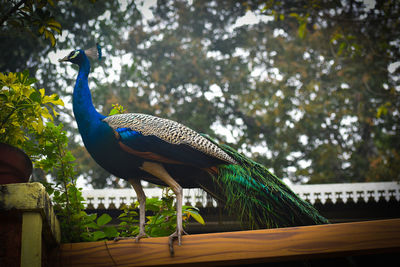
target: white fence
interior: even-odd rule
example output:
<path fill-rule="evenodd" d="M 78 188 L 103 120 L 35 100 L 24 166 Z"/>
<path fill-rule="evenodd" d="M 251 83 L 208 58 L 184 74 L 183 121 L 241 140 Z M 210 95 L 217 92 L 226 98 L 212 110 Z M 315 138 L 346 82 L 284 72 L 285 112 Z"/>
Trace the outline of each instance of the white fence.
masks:
<path fill-rule="evenodd" d="M 371 200 L 378 202 L 382 198 L 386 201 L 393 199 L 400 202 L 400 184 L 397 182 L 378 182 L 376 183 L 355 183 L 333 184 L 296 185 L 291 185 L 290 188 L 302 198 L 309 201 L 313 204 L 320 201 L 323 205 L 328 201 L 335 203 L 340 200 L 346 203 L 349 201 L 359 202 L 361 200 L 367 202 Z M 100 208 L 110 209 L 115 208 L 119 208 L 123 204 L 132 203 L 136 201 L 136 195 L 134 189 L 96 189 L 92 190 L 83 190 L 83 196 L 86 201 L 86 207 L 89 206 L 95 209 Z M 216 201 L 211 198 L 201 189 L 183 189 L 184 205 L 190 205 L 200 207 L 217 207 Z M 162 196 L 162 188 L 148 188 L 143 190 L 148 198 Z"/>

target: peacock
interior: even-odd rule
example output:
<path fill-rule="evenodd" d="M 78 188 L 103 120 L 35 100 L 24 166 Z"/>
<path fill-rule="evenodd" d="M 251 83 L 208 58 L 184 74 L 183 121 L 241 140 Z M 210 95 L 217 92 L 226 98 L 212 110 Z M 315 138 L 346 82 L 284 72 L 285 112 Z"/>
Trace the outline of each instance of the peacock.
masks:
<path fill-rule="evenodd" d="M 206 135 L 201 134 L 175 121 L 139 113 L 119 114 L 106 117 L 98 112 L 93 105 L 87 78 L 90 72 L 90 63 L 88 57 L 101 59 L 101 50 L 98 46 L 85 50 L 77 49 L 58 61 L 69 62 L 80 66 L 73 93 L 73 112 L 84 144 L 88 152 L 99 165 L 112 174 L 128 181 L 136 192 L 139 204 L 139 233 L 135 238 L 136 242 L 145 236 L 145 194 L 141 185 L 141 180 L 164 186 L 170 186 L 176 197 L 177 220 L 176 230 L 169 238 L 170 249 L 176 238 L 181 246 L 184 230 L 182 224 L 182 188 L 202 188 L 217 200 L 225 205 L 252 229 L 259 228 L 285 227 L 328 223 L 327 219 L 320 215 L 312 205 L 301 199 L 285 184 L 263 166 L 239 153 L 227 145 L 219 144 Z"/>

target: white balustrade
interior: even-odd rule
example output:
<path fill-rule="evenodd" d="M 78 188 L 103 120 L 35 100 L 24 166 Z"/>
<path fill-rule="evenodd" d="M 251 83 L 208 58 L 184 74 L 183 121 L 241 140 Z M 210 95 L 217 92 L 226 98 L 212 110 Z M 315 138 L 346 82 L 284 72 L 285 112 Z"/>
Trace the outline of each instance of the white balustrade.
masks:
<path fill-rule="evenodd" d="M 377 203 L 382 197 L 386 202 L 393 198 L 400 202 L 400 184 L 397 182 L 376 182 L 372 183 L 351 183 L 300 185 L 292 185 L 289 187 L 303 199 L 309 201 L 313 204 L 320 202 L 324 205 L 329 199 L 333 204 L 341 200 L 345 203 L 352 201 L 356 203 L 362 199 L 367 203 L 371 197 Z M 119 208 L 123 203 L 127 204 L 134 203 L 137 199 L 134 189 L 95 189 L 93 190 L 83 190 L 82 194 L 86 201 L 85 207 L 89 205 L 97 209 L 102 207 L 106 209 L 111 208 Z M 183 189 L 183 201 L 184 205 L 188 205 L 200 207 L 217 207 L 217 202 L 209 197 L 202 189 Z M 144 188 L 145 193 L 148 198 L 155 197 L 160 198 L 162 195 L 162 188 Z"/>
<path fill-rule="evenodd" d="M 370 183 L 348 183 L 326 184 L 302 185 L 292 185 L 291 189 L 299 195 L 303 199 L 308 199 L 313 205 L 318 200 L 324 205 L 329 198 L 335 204 L 339 199 L 345 203 L 352 201 L 356 203 L 362 199 L 367 203 L 371 197 L 377 203 L 382 196 L 388 202 L 392 196 L 398 201 L 400 201 L 400 184 L 397 182 L 372 182 Z"/>

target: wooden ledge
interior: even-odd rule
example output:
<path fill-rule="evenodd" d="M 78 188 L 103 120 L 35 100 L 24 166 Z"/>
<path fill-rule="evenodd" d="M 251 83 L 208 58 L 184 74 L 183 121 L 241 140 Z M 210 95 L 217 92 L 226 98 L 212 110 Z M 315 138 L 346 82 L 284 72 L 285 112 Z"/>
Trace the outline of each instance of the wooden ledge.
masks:
<path fill-rule="evenodd" d="M 38 182 L 31 183 L 21 183 L 0 185 L 0 211 L 15 211 L 23 213 L 30 212 L 35 212 L 41 215 L 44 223 L 44 228 L 43 228 L 45 237 L 56 243 L 60 243 L 61 235 L 59 222 L 54 212 L 49 195 L 48 195 L 44 186 Z"/>
<path fill-rule="evenodd" d="M 287 228 L 247 231 L 206 234 L 184 236 L 182 246 L 175 245 L 175 256 L 170 256 L 168 248 L 168 237 L 142 239 L 138 244 L 132 240 L 91 242 L 62 244 L 58 260 L 60 266 L 151 266 L 207 264 L 212 265 L 298 260 L 305 259 L 312 259 L 324 257 L 344 257 L 350 255 L 373 254 L 392 252 L 400 252 L 400 219 L 323 225 Z"/>

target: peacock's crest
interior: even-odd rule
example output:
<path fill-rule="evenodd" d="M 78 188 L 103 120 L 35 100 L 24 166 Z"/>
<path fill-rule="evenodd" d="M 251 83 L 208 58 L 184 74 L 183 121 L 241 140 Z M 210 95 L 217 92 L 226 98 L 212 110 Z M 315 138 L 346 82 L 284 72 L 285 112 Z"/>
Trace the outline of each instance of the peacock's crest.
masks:
<path fill-rule="evenodd" d="M 97 42 L 96 46 L 85 50 L 85 54 L 89 57 L 93 59 L 98 59 L 100 62 L 103 56 L 101 47 Z"/>

